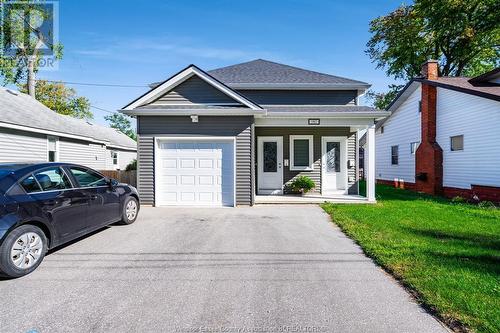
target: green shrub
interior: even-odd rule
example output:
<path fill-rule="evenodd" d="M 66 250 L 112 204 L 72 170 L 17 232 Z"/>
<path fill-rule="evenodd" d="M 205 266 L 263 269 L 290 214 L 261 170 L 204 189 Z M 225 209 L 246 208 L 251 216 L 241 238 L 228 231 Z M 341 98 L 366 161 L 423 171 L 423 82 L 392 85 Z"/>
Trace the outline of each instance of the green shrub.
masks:
<path fill-rule="evenodd" d="M 466 199 L 460 196 L 456 196 L 452 198 L 451 201 L 453 203 L 459 204 L 466 203 L 467 201 Z"/>
<path fill-rule="evenodd" d="M 137 168 L 137 160 L 135 159 L 133 160 L 127 165 L 125 170 L 128 171 L 136 170 Z"/>
<path fill-rule="evenodd" d="M 306 193 L 315 188 L 316 186 L 315 182 L 310 178 L 306 176 L 299 176 L 294 179 L 290 185 L 290 187 L 294 192 L 301 193 Z"/>

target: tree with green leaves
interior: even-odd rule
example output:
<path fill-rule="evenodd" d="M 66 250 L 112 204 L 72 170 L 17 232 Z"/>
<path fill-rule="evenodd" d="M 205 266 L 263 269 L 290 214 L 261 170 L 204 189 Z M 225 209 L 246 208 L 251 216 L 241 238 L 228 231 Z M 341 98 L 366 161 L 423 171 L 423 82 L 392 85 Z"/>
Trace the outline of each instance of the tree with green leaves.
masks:
<path fill-rule="evenodd" d="M 390 84 L 388 92 L 376 92 L 371 89 L 367 91 L 365 96 L 368 100 L 372 102 L 373 106 L 378 109 L 383 110 L 387 109 L 391 102 L 396 98 L 398 94 L 405 85 Z"/>
<path fill-rule="evenodd" d="M 53 32 L 42 28 L 43 22 L 52 18 L 53 13 L 44 1 L 37 0 L 27 1 L 20 1 L 0 0 L 0 6 L 2 6 L 3 19 L 0 26 L 3 44 L 1 45 L 0 60 L 0 74 L 3 78 L 4 85 L 9 84 L 25 84 L 28 92 L 31 96 L 35 97 L 35 90 L 36 74 L 43 59 L 44 52 L 49 51 L 53 56 L 52 60 L 58 60 L 62 58 L 62 52 L 63 48 L 61 44 L 52 42 Z"/>
<path fill-rule="evenodd" d="M 43 80 L 38 80 L 35 98 L 50 109 L 60 114 L 67 115 L 81 119 L 93 119 L 93 114 L 90 110 L 90 102 L 87 97 L 77 96 L 75 89 L 66 87 L 62 82 L 50 82 Z M 26 93 L 28 89 L 25 83 L 25 85 L 20 86 L 20 91 Z"/>
<path fill-rule="evenodd" d="M 132 127 L 130 119 L 126 116 L 120 113 L 114 113 L 103 118 L 109 123 L 110 127 L 114 128 L 118 130 L 128 136 L 134 140 L 137 140 L 136 134 L 133 128 Z"/>
<path fill-rule="evenodd" d="M 402 5 L 391 13 L 374 19 L 370 24 L 371 37 L 367 44 L 366 52 L 378 68 L 384 68 L 387 75 L 397 79 L 408 80 L 420 74 L 421 65 L 429 59 L 436 59 L 439 63 L 439 74 L 443 76 L 475 76 L 488 71 L 500 65 L 500 1 L 496 0 L 415 0 L 414 5 Z"/>

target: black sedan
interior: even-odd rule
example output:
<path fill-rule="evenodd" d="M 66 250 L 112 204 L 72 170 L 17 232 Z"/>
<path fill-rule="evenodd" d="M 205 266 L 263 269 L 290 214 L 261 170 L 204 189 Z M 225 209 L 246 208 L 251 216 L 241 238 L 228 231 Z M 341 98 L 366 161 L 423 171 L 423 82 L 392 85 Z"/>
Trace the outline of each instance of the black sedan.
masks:
<path fill-rule="evenodd" d="M 130 185 L 118 183 L 116 180 L 107 178 L 96 171 L 83 166 L 65 163 L 17 164 L 0 164 L 0 275 L 8 277 L 19 277 L 29 273 L 36 269 L 43 259 L 47 250 L 68 242 L 105 226 L 120 221 L 125 224 L 131 224 L 136 220 L 139 210 L 139 198 L 137 190 Z"/>

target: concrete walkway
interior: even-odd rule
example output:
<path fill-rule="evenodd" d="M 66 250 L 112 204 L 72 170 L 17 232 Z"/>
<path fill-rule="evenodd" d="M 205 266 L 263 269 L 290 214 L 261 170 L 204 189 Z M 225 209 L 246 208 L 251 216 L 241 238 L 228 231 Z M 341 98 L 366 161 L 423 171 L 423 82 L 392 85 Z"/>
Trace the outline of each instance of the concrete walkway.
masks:
<path fill-rule="evenodd" d="M 416 332 L 447 332 L 434 318 L 423 311 L 396 282 L 364 256 L 359 248 L 329 221 L 328 217 L 317 205 L 282 206 L 266 205 L 249 208 L 144 208 L 137 223 L 130 226 L 113 226 L 50 254 L 35 273 L 21 279 L 0 281 L 0 320 L 2 332 L 25 332 L 32 329 L 42 332 Z"/>

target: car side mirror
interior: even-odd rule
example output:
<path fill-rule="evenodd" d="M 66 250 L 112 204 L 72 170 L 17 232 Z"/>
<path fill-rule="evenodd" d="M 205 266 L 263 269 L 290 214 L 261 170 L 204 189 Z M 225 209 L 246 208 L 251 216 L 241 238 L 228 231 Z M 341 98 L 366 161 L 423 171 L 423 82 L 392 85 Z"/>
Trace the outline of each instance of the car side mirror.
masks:
<path fill-rule="evenodd" d="M 106 180 L 108 181 L 107 182 L 110 188 L 112 188 L 116 187 L 119 183 L 117 180 L 110 178 Z"/>

